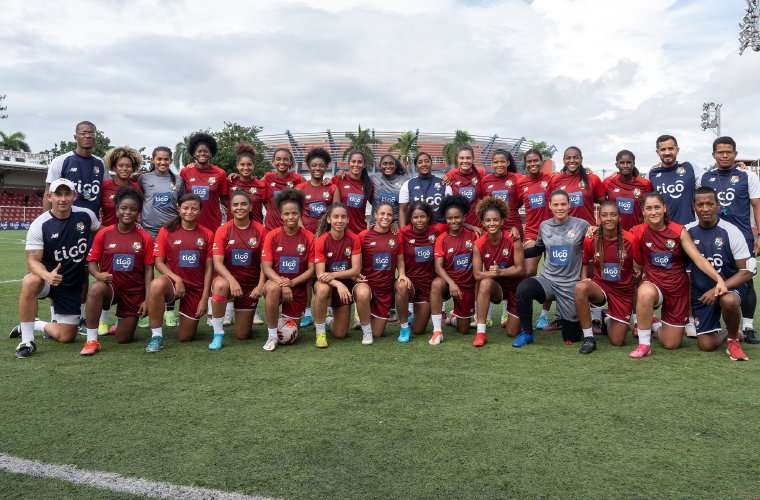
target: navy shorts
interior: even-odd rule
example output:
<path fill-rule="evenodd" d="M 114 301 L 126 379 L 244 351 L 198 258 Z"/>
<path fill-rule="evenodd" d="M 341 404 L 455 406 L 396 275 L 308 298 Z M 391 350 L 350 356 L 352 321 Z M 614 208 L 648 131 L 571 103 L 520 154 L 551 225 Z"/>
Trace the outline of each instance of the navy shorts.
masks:
<path fill-rule="evenodd" d="M 711 305 L 703 305 L 698 299 L 705 292 L 692 289 L 692 309 L 697 335 L 715 333 L 721 331 L 721 319 L 722 317 L 720 304 L 717 300 Z M 745 285 L 737 289 L 732 289 L 728 292 L 733 293 L 739 296 L 740 300 L 743 300 L 749 290 L 749 285 Z"/>

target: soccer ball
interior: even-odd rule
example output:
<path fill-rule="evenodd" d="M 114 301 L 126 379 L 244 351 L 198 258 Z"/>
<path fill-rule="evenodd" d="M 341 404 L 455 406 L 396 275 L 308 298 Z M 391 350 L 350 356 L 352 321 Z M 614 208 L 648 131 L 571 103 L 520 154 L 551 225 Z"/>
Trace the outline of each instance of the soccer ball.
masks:
<path fill-rule="evenodd" d="M 277 334 L 278 338 L 278 344 L 285 345 L 293 344 L 298 338 L 298 325 L 296 321 L 291 319 L 280 318 L 278 322 Z"/>

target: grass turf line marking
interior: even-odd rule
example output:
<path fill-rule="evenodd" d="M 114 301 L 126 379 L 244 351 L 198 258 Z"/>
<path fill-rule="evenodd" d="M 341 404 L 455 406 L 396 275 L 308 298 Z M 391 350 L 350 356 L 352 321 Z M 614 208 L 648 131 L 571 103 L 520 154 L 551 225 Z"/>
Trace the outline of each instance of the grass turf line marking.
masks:
<path fill-rule="evenodd" d="M 231 500 L 274 500 L 269 497 L 244 495 L 239 493 L 195 487 L 176 485 L 169 483 L 126 477 L 116 473 L 86 470 L 70 465 L 56 465 L 34 460 L 29 460 L 0 453 L 0 470 L 12 473 L 56 479 L 91 487 L 140 496 L 159 498 L 206 499 Z"/>
<path fill-rule="evenodd" d="M 0 281 L 0 284 L 17 283 L 22 281 L 22 279 L 14 279 L 12 280 L 6 280 Z"/>

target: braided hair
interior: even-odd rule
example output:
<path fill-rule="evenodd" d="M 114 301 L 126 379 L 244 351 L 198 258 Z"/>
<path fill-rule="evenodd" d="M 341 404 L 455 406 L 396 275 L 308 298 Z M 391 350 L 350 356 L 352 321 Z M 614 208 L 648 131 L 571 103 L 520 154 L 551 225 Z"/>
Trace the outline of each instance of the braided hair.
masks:
<path fill-rule="evenodd" d="M 594 236 L 594 262 L 602 262 L 604 257 L 604 236 L 601 222 L 600 221 Z M 622 228 L 618 216 L 618 222 L 616 228 L 617 250 L 617 257 L 619 262 L 622 267 L 626 257 Z M 602 209 L 611 207 L 619 214 L 619 210 L 615 201 L 611 200 L 605 200 L 600 203 L 600 214 Z"/>

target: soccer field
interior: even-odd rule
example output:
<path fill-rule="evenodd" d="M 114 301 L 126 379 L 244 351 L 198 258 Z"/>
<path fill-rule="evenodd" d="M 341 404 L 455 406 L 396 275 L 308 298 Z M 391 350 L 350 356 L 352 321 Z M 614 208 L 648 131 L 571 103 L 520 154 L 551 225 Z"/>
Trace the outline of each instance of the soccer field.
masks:
<path fill-rule="evenodd" d="M 470 339 L 447 329 L 446 342 L 434 349 L 418 336 L 408 346 L 396 343 L 397 324 L 372 346 L 362 346 L 356 330 L 344 341 L 331 340 L 328 350 L 313 347 L 313 327 L 301 332 L 299 343 L 265 354 L 261 349 L 266 333 L 258 326 L 251 341 L 237 341 L 229 334 L 222 352 L 207 351 L 210 331 L 203 321 L 197 341 L 179 346 L 170 330 L 163 353 L 145 354 L 145 330 L 132 345 L 116 345 L 114 337 L 105 337 L 100 355 L 80 358 L 81 336 L 74 346 L 38 339 L 38 353 L 26 360 L 14 359 L 15 343 L 6 333 L 17 321 L 18 281 L 25 272 L 22 231 L 0 232 L 0 344 L 1 454 L 174 484 L 281 498 L 378 498 L 651 497 L 757 498 L 760 493 L 760 348 L 745 346 L 751 362 L 732 363 L 723 352 L 701 353 L 690 338 L 679 351 L 669 352 L 655 345 L 655 356 L 636 361 L 627 358 L 630 347 L 611 348 L 603 337 L 595 354 L 583 356 L 562 344 L 558 333 L 537 333 L 535 345 L 513 350 L 505 334 L 492 329 L 487 347 L 474 349 Z M 50 479 L 0 472 L 1 498 L 123 498 L 127 495 Z M 47 301 L 39 308 L 43 317 L 48 315 Z"/>

